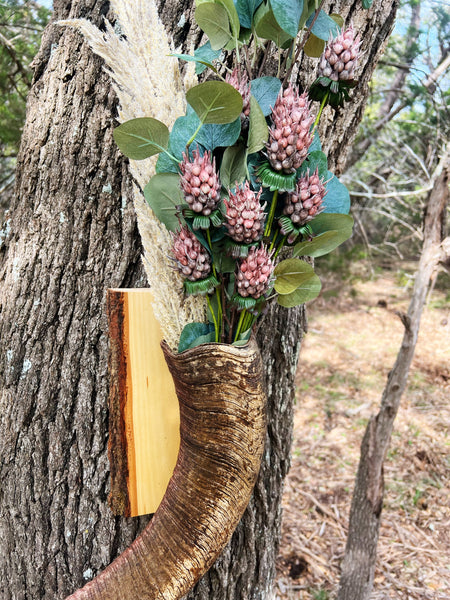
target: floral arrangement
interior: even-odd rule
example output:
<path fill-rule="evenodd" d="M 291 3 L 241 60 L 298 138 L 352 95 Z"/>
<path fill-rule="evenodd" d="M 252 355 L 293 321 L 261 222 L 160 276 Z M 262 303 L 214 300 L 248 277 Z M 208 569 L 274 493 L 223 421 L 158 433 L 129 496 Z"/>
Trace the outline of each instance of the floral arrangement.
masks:
<path fill-rule="evenodd" d="M 301 257 L 318 257 L 329 252 L 351 236 L 353 222 L 348 213 L 350 203 L 347 190 L 328 169 L 326 156 L 322 151 L 317 128 L 323 109 L 327 104 L 336 107 L 348 100 L 350 88 L 354 86 L 360 40 L 351 26 L 341 31 L 342 19 L 337 15 L 329 16 L 312 2 L 286 3 L 280 0 L 228 0 L 197 1 L 195 21 L 210 40 L 191 55 L 171 54 L 176 58 L 195 64 L 196 72 L 207 79 L 186 92 L 187 112 L 176 120 L 171 130 L 159 119 L 143 117 L 124 122 L 113 132 L 116 142 L 123 153 L 133 160 L 141 160 L 159 154 L 155 174 L 145 186 L 145 198 L 156 216 L 172 235 L 171 261 L 182 278 L 185 295 L 203 295 L 208 303 L 208 321 L 187 323 L 181 334 L 178 350 L 182 351 L 206 342 L 246 343 L 257 321 L 272 300 L 287 308 L 312 300 L 320 291 L 320 281 L 313 267 Z M 289 80 L 300 49 L 320 59 L 318 77 L 309 91 L 300 92 Z M 259 75 L 273 45 L 278 49 L 278 72 L 276 77 Z M 298 32 L 306 32 L 297 46 Z M 317 100 L 320 104 L 314 117 L 314 104 Z"/>

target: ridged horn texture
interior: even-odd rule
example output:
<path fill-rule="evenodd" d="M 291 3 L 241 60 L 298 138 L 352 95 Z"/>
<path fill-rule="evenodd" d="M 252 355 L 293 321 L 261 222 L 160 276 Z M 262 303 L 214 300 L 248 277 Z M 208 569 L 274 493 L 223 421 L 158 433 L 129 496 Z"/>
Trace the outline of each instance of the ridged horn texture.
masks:
<path fill-rule="evenodd" d="M 162 347 L 173 378 L 180 405 L 180 448 L 176 467 L 160 506 L 143 533 L 112 563 L 96 578 L 70 596 L 71 600 L 174 600 L 183 597 L 215 561 L 227 543 L 247 506 L 259 471 L 266 433 L 266 397 L 262 381 L 262 362 L 256 342 L 252 340 L 246 347 L 239 347 L 217 344 L 208 344 L 174 355 L 163 341 Z"/>

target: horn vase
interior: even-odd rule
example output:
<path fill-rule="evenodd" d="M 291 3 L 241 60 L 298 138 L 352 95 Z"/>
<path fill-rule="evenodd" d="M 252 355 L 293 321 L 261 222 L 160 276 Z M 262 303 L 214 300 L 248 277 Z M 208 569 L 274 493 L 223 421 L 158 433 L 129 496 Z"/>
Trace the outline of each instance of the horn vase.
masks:
<path fill-rule="evenodd" d="M 256 342 L 252 339 L 247 346 L 240 347 L 218 344 L 205 344 L 178 354 L 172 353 L 166 344 L 162 343 L 163 352 L 174 381 L 180 409 L 180 447 L 177 462 L 162 502 L 145 530 L 123 553 L 92 581 L 69 597 L 74 600 L 173 600 L 183 597 L 215 561 L 229 540 L 248 504 L 259 471 L 266 433 L 266 398 L 262 380 L 262 362 Z"/>

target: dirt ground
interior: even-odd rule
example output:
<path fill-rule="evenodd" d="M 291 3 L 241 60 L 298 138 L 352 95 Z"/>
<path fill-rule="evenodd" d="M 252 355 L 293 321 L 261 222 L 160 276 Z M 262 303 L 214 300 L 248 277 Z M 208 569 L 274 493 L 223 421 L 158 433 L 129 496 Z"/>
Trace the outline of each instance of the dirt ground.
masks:
<path fill-rule="evenodd" d="M 297 376 L 297 395 L 291 470 L 285 487 L 283 529 L 275 596 L 277 600 L 331 600 L 336 597 L 340 565 L 344 552 L 351 497 L 361 441 L 369 416 L 376 413 L 388 373 L 394 363 L 403 336 L 403 327 L 395 311 L 406 311 L 409 303 L 414 265 L 401 271 L 381 273 L 368 279 L 355 278 L 344 286 L 339 282 L 328 282 L 321 297 L 309 306 L 309 329 L 302 347 Z M 372 599 L 433 600 L 450 600 L 450 307 L 442 290 L 434 291 L 422 317 L 421 329 L 407 389 L 402 400 L 385 466 L 385 494 L 374 588 Z"/>

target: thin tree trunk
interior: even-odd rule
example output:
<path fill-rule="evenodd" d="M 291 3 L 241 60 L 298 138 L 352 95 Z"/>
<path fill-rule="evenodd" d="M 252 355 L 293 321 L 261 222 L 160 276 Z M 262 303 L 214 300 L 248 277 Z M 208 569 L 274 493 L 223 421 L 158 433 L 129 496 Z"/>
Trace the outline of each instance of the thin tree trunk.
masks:
<path fill-rule="evenodd" d="M 370 419 L 361 446 L 361 454 L 350 513 L 349 530 L 342 570 L 338 600 L 369 600 L 373 585 L 379 532 L 384 491 L 383 464 L 389 446 L 394 423 L 405 387 L 417 340 L 421 317 L 431 277 L 441 257 L 442 230 L 449 197 L 449 180 L 450 176 L 449 147 L 443 162 L 441 174 L 437 178 L 429 196 L 424 223 L 424 242 L 409 309 L 407 315 L 400 315 L 405 328 L 402 344 L 384 390 L 378 414 Z"/>
<path fill-rule="evenodd" d="M 100 60 L 94 57 L 78 33 L 50 25 L 46 30 L 39 55 L 34 62 L 35 76 L 28 103 L 27 117 L 18 164 L 16 194 L 0 249 L 0 454 L 0 587 L 2 600 L 54 600 L 67 596 L 109 564 L 131 542 L 147 520 L 113 518 L 108 507 L 109 469 L 107 459 L 108 348 L 104 290 L 109 287 L 146 286 L 140 263 L 141 250 L 132 203 L 126 162 L 119 155 L 112 140 L 116 100 Z M 269 398 L 269 423 L 262 469 L 250 504 L 226 551 L 189 597 L 199 599 L 262 599 L 270 597 L 280 533 L 282 482 L 289 468 L 295 371 L 304 321 L 304 309 L 288 311 L 273 306 L 259 334 Z M 362 60 L 361 88 L 354 91 L 354 101 L 336 115 L 330 110 L 323 129 L 324 146 L 330 151 L 332 168 L 340 165 L 361 118 L 368 81 L 391 29 L 397 3 L 386 0 L 363 12 L 360 0 L 350 4 L 342 0 L 331 7 L 362 28 L 366 51 Z M 179 44 L 199 41 L 200 33 L 191 26 L 192 2 L 160 1 L 161 14 Z M 80 0 L 71 3 L 55 0 L 55 19 L 87 17 L 98 25 L 109 10 L 108 1 Z M 315 78 L 316 61 L 302 59 L 298 68 L 304 88 Z"/>

